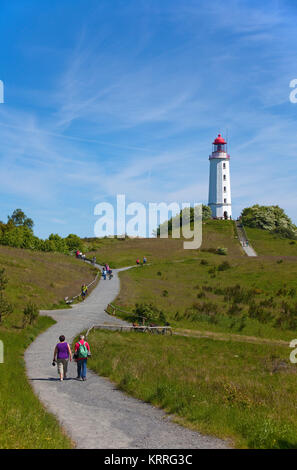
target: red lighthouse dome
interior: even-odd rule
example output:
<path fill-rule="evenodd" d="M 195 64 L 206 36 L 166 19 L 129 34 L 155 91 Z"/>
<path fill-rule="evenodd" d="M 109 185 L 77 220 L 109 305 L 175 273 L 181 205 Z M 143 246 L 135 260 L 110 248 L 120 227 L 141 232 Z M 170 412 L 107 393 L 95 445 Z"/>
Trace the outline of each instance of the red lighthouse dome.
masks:
<path fill-rule="evenodd" d="M 221 134 L 218 134 L 218 136 L 213 142 L 213 153 L 223 152 L 226 153 L 227 151 L 227 143 L 223 137 L 222 138 Z"/>
<path fill-rule="evenodd" d="M 214 140 L 213 144 L 215 145 L 220 144 L 226 144 L 226 142 L 222 136 L 220 135 L 222 134 L 218 134 L 218 137 Z"/>

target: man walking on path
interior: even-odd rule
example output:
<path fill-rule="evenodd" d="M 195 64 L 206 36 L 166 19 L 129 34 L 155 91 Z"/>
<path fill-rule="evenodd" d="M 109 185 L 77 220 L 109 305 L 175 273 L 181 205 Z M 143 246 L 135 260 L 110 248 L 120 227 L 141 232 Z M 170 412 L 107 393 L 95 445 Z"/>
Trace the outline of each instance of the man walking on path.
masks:
<path fill-rule="evenodd" d="M 87 363 L 87 359 L 90 354 L 90 349 L 89 344 L 85 341 L 84 336 L 85 335 L 80 335 L 80 339 L 79 340 L 75 345 L 75 354 L 74 356 L 77 362 L 77 379 L 80 379 L 84 381 L 86 380 Z"/>

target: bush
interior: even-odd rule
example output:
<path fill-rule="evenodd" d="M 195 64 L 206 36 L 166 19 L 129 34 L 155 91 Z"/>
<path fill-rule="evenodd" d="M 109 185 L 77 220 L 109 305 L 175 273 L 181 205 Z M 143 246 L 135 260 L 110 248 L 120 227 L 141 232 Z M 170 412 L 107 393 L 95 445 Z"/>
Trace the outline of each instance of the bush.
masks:
<path fill-rule="evenodd" d="M 223 247 L 219 247 L 216 249 L 216 253 L 220 255 L 227 255 L 228 253 L 228 249 Z"/>
<path fill-rule="evenodd" d="M 32 303 L 28 303 L 24 309 L 23 312 L 23 328 L 29 324 L 30 325 L 32 325 L 37 319 L 39 315 L 39 311 L 36 305 Z"/>
<path fill-rule="evenodd" d="M 208 265 L 208 261 L 204 259 L 202 259 L 200 263 L 202 265 Z"/>
<path fill-rule="evenodd" d="M 144 319 L 147 324 L 150 323 L 166 323 L 166 318 L 164 312 L 152 304 L 141 303 L 141 304 L 136 303 L 133 311 L 137 317 L 139 323 L 142 323 L 143 319 Z"/>
<path fill-rule="evenodd" d="M 296 239 L 297 237 L 297 227 L 293 224 L 291 220 L 279 206 L 263 206 L 255 205 L 249 208 L 245 208 L 242 212 L 241 216 L 243 224 L 250 227 L 263 229 L 275 234 L 283 238 Z"/>
<path fill-rule="evenodd" d="M 227 261 L 225 261 L 221 263 L 218 267 L 218 271 L 224 271 L 230 269 L 231 267 L 230 263 Z"/>

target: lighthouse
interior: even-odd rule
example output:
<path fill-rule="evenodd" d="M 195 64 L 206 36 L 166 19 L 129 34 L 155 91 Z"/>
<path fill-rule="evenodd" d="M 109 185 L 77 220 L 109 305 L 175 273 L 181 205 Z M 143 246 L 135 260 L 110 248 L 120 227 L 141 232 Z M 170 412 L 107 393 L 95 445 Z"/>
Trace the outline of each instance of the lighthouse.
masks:
<path fill-rule="evenodd" d="M 232 217 L 231 200 L 230 169 L 230 156 L 227 152 L 227 143 L 219 133 L 218 136 L 214 141 L 212 145 L 212 153 L 209 157 L 210 164 L 209 183 L 209 195 L 208 204 L 211 209 L 213 218 L 228 219 Z"/>

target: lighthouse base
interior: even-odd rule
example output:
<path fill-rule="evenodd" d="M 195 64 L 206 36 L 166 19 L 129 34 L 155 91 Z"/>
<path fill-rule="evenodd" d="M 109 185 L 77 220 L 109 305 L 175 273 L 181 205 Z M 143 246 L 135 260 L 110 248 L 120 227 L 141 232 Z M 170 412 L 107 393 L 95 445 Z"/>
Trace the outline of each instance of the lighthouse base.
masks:
<path fill-rule="evenodd" d="M 231 204 L 210 204 L 212 203 L 208 204 L 211 209 L 212 213 L 212 217 L 216 219 L 226 219 L 224 220 L 232 219 L 232 213 Z"/>

